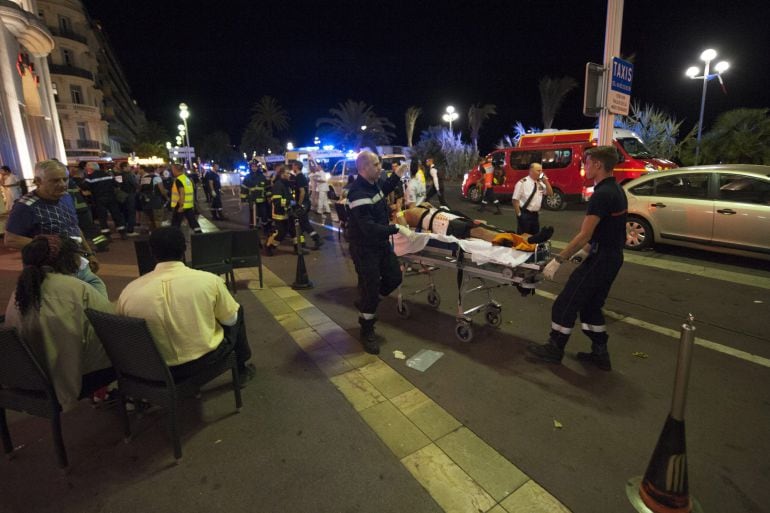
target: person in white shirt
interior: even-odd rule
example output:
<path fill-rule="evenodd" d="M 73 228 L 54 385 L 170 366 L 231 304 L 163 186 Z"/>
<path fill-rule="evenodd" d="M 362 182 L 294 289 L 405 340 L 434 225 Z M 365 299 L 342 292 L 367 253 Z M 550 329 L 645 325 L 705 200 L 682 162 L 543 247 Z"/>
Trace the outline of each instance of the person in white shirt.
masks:
<path fill-rule="evenodd" d="M 542 171 L 542 165 L 539 163 L 532 163 L 529 167 L 529 175 L 518 181 L 515 187 L 512 200 L 517 220 L 517 233 L 522 234 L 526 233 L 533 234 L 540 232 L 539 219 L 539 213 L 544 195 L 553 196 L 553 189 L 547 177 Z"/>
<path fill-rule="evenodd" d="M 435 165 L 434 158 L 430 157 L 426 159 L 426 165 L 429 169 L 429 174 L 431 178 L 431 186 L 430 190 L 427 194 L 426 200 L 430 200 L 434 193 L 438 195 L 440 205 L 449 208 L 445 198 L 445 186 L 444 182 L 446 173 L 443 169 L 439 170 Z"/>
<path fill-rule="evenodd" d="M 310 207 L 311 211 L 318 211 L 318 201 L 319 197 L 318 192 L 318 185 L 317 183 L 319 174 L 317 165 L 310 159 L 306 162 L 308 162 L 309 171 L 307 176 L 308 180 L 308 192 L 310 196 Z"/>
<path fill-rule="evenodd" d="M 321 166 L 314 162 L 311 162 L 311 170 L 315 168 L 315 172 L 313 173 L 315 184 L 315 193 L 317 197 L 315 210 L 317 214 L 321 215 L 330 214 L 330 208 L 328 198 L 329 189 L 328 180 L 328 175 Z"/>
<path fill-rule="evenodd" d="M 9 167 L 4 165 L 0 169 L 0 193 L 2 195 L 5 205 L 5 211 L 10 212 L 14 202 L 21 197 L 21 189 L 18 177 L 11 171 Z M 4 213 L 2 210 L 0 214 Z"/>
<path fill-rule="evenodd" d="M 426 201 L 426 189 L 425 180 L 423 172 L 420 168 L 418 159 L 412 159 L 409 170 L 411 178 L 408 183 L 405 193 L 405 205 L 408 209 L 414 207 Z"/>

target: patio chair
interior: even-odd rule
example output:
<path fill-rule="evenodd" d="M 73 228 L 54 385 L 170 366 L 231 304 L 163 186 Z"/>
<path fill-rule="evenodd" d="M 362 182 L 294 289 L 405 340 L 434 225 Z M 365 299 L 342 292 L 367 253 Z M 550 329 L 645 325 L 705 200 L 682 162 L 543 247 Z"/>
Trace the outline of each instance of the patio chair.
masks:
<path fill-rule="evenodd" d="M 198 373 L 185 379 L 175 380 L 160 353 L 144 319 L 115 315 L 87 309 L 86 314 L 94 328 L 114 366 L 118 382 L 118 394 L 126 441 L 131 437 L 130 424 L 125 404 L 128 397 L 165 407 L 168 411 L 170 431 L 175 459 L 179 462 L 182 456 L 177 414 L 178 401 L 184 397 L 198 396 L 200 387 L 229 370 L 232 377 L 232 382 L 237 412 L 242 408 L 242 401 L 239 380 L 239 374 L 234 351 L 223 360 L 202 370 Z"/>
<path fill-rule="evenodd" d="M 225 275 L 225 281 L 228 287 L 232 290 L 234 289 L 234 281 L 233 266 L 231 261 L 232 249 L 232 231 L 223 231 L 195 234 L 191 234 L 190 238 L 191 242 L 191 258 L 190 267 L 196 269 L 205 271 L 220 275 Z"/>
<path fill-rule="evenodd" d="M 260 251 L 261 251 L 261 245 L 257 228 L 256 229 L 244 230 L 232 231 L 232 239 L 231 262 L 233 269 L 243 268 L 258 267 L 260 289 L 263 288 L 263 274 Z M 233 275 L 233 288 L 236 292 L 235 280 Z"/>

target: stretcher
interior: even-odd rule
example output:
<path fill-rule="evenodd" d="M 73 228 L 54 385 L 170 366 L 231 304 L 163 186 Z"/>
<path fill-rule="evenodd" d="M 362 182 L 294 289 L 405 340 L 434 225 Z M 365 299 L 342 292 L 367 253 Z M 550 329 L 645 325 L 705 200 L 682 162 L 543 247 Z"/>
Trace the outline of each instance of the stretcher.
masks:
<path fill-rule="evenodd" d="M 428 284 L 406 294 L 398 287 L 397 306 L 398 315 L 408 319 L 412 313 L 406 298 L 427 292 L 427 303 L 437 309 L 441 300 L 431 273 L 440 269 L 456 270 L 458 291 L 455 335 L 460 341 L 469 342 L 474 338 L 472 316 L 483 313 L 485 323 L 498 328 L 502 323 L 502 304 L 493 298 L 493 290 L 508 286 L 516 287 L 522 296 L 532 295 L 542 279 L 541 269 L 550 257 L 550 242 L 539 243 L 535 252 L 518 251 L 507 247 L 495 246 L 488 242 L 476 239 L 458 239 L 454 237 L 434 234 L 418 233 L 411 239 L 399 234 L 393 235 L 394 251 L 402 263 L 402 271 L 405 279 L 410 276 L 425 276 Z M 485 299 L 479 303 L 466 308 L 466 297 L 476 293 L 485 294 Z"/>

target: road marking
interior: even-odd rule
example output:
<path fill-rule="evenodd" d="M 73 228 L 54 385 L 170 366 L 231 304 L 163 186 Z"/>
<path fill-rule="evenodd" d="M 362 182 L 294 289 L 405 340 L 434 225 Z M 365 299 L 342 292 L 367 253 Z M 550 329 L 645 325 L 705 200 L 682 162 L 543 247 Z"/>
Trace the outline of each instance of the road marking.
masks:
<path fill-rule="evenodd" d="M 700 346 L 765 367 L 770 368 L 770 359 L 759 356 L 711 341 L 696 336 L 694 343 Z M 632 317 L 605 309 L 603 309 L 603 313 L 610 318 L 673 338 L 680 339 L 680 332 L 672 329 L 660 326 Z M 550 300 L 555 300 L 557 295 L 549 292 L 537 289 L 536 294 Z"/>
<path fill-rule="evenodd" d="M 762 288 L 770 290 L 770 277 L 757 276 L 700 265 L 691 264 L 658 258 L 652 258 L 631 253 L 626 251 L 624 254 L 624 260 L 631 263 L 655 268 L 684 273 L 734 283 Z M 566 247 L 567 243 L 561 241 L 551 240 L 552 246 L 559 249 Z"/>

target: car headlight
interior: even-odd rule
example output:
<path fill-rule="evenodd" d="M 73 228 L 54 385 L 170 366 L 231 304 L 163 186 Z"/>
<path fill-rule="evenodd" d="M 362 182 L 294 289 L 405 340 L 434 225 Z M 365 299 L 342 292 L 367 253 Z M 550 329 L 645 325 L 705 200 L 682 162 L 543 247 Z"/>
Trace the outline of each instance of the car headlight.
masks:
<path fill-rule="evenodd" d="M 465 187 L 465 185 L 468 179 L 468 173 L 466 173 L 463 175 L 463 179 L 461 188 L 464 189 Z"/>
<path fill-rule="evenodd" d="M 657 170 L 651 163 L 647 163 L 645 166 L 645 170 L 648 172 L 653 172 Z"/>

